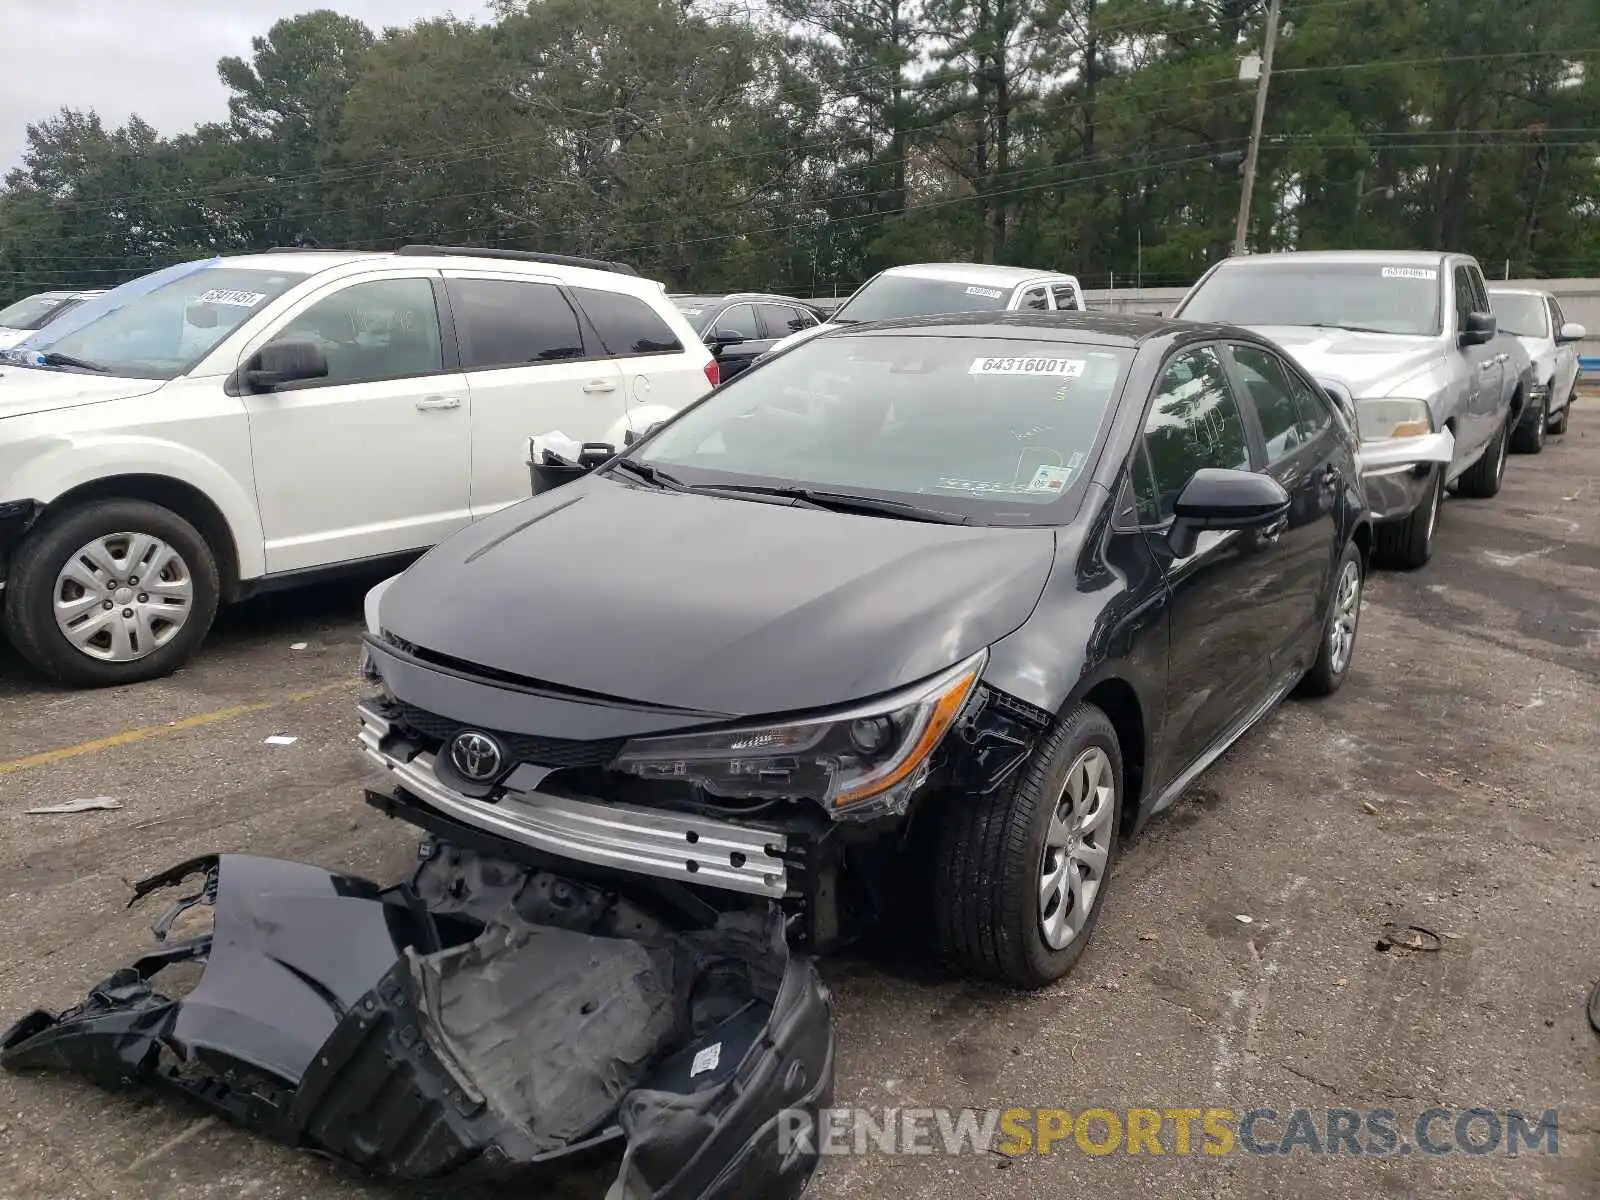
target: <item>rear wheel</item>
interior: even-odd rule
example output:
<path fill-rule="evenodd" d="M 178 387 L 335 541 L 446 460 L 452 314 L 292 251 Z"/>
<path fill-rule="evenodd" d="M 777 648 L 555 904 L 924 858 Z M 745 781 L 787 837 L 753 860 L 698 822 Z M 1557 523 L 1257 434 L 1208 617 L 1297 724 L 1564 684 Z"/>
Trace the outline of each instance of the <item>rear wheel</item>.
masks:
<path fill-rule="evenodd" d="M 1383 566 L 1405 570 L 1418 569 L 1429 561 L 1433 552 L 1434 538 L 1444 491 L 1444 467 L 1436 467 L 1425 502 L 1404 519 L 1380 523 L 1375 528 L 1374 557 Z"/>
<path fill-rule="evenodd" d="M 1300 683 L 1299 690 L 1306 695 L 1325 696 L 1337 691 L 1344 681 L 1352 663 L 1358 628 L 1364 580 L 1362 573 L 1359 548 L 1352 542 L 1346 546 L 1337 573 L 1317 659 Z"/>
<path fill-rule="evenodd" d="M 1507 449 L 1508 429 L 1506 424 L 1502 424 L 1485 450 L 1476 463 L 1460 476 L 1457 492 L 1464 497 L 1486 499 L 1496 496 L 1500 490 L 1504 472 Z"/>
<path fill-rule="evenodd" d="M 1525 454 L 1538 454 L 1543 450 L 1549 418 L 1549 397 L 1547 395 L 1538 402 L 1533 411 L 1525 414 L 1518 424 L 1512 436 L 1511 447 L 1514 452 Z"/>
<path fill-rule="evenodd" d="M 46 519 L 31 533 L 17 555 L 4 593 L 10 638 L 23 657 L 46 674 L 62 682 L 82 686 L 114 686 L 168 675 L 190 659 L 208 632 L 219 602 L 220 586 L 215 557 L 199 532 L 178 514 L 156 504 L 134 500 L 95 501 Z"/>
<path fill-rule="evenodd" d="M 1123 785 L 1121 752 L 1114 727 L 1101 709 L 1081 704 L 1069 708 L 1012 783 L 990 796 L 952 795 L 937 840 L 934 912 L 940 946 L 946 957 L 966 972 L 1025 988 L 1038 988 L 1062 978 L 1080 958 L 1098 919 L 1118 848 Z"/>

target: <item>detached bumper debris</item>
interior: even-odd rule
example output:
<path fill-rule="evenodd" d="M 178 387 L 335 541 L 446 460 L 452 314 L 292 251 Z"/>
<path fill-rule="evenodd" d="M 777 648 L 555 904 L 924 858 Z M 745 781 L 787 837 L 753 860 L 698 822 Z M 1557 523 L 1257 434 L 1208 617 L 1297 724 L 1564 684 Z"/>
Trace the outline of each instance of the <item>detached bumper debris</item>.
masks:
<path fill-rule="evenodd" d="M 515 1180 L 558 1171 L 583 1154 L 620 1151 L 622 1163 L 608 1200 L 800 1197 L 817 1162 L 804 1143 L 780 1151 L 780 1112 L 801 1109 L 812 1119 L 831 1102 L 834 1068 L 830 1000 L 810 960 L 789 953 L 777 907 L 686 915 L 663 900 L 437 845 L 408 882 L 390 888 L 281 860 L 231 854 L 193 859 L 135 885 L 135 900 L 197 880 L 152 926 L 159 945 L 92 988 L 84 1002 L 59 1014 L 30 1012 L 0 1038 L 0 1066 L 74 1072 L 113 1092 L 148 1086 L 181 1094 L 229 1120 L 385 1177 Z M 163 972 L 186 962 L 204 966 L 187 995 L 160 988 Z M 208 915 L 210 928 L 183 938 L 172 933 Z"/>

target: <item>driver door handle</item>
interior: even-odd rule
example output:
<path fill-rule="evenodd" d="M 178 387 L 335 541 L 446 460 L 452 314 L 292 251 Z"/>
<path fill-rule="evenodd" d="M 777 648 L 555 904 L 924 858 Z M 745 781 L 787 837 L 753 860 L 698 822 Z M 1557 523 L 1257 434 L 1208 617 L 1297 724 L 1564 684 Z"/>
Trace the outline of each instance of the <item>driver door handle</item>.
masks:
<path fill-rule="evenodd" d="M 436 396 L 430 396 L 417 401 L 416 408 L 420 411 L 430 411 L 455 409 L 461 407 L 461 401 L 459 397 Z"/>
<path fill-rule="evenodd" d="M 583 392 L 590 394 L 612 392 L 616 390 L 616 382 L 608 380 L 593 380 L 583 386 Z"/>

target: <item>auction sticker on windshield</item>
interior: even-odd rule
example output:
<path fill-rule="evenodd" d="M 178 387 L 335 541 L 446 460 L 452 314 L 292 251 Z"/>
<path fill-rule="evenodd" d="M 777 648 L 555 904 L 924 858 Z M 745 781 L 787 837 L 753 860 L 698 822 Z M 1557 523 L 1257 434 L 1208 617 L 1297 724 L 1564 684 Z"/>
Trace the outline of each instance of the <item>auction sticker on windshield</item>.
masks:
<path fill-rule="evenodd" d="M 1438 270 L 1429 268 L 1395 267 L 1383 267 L 1381 273 L 1383 278 L 1398 279 L 1413 279 L 1429 281 L 1438 281 Z"/>
<path fill-rule="evenodd" d="M 974 286 L 970 286 L 965 289 L 965 293 L 969 295 L 981 296 L 992 299 L 998 299 L 1003 295 L 1000 290 Z"/>
<path fill-rule="evenodd" d="M 238 290 L 213 289 L 201 294 L 198 303 L 254 308 L 267 298 L 264 294 Z"/>
<path fill-rule="evenodd" d="M 1076 379 L 1082 376 L 1087 366 L 1086 360 L 1062 358 L 979 358 L 974 360 L 969 370 L 969 375 L 995 375 L 1049 377 Z"/>

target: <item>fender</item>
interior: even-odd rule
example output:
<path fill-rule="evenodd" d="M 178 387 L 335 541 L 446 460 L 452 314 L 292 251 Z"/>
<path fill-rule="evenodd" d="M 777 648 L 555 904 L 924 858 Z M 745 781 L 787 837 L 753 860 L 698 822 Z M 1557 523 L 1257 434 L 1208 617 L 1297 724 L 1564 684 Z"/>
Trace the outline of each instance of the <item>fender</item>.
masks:
<path fill-rule="evenodd" d="M 12 490 L 46 505 L 79 486 L 118 475 L 149 475 L 165 477 L 189 485 L 205 495 L 219 509 L 235 544 L 241 581 L 265 575 L 264 536 L 253 495 L 215 461 L 182 444 L 164 439 L 122 434 L 75 434 L 48 441 L 49 450 L 28 462 L 14 477 Z"/>

